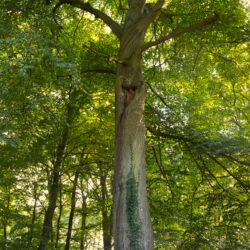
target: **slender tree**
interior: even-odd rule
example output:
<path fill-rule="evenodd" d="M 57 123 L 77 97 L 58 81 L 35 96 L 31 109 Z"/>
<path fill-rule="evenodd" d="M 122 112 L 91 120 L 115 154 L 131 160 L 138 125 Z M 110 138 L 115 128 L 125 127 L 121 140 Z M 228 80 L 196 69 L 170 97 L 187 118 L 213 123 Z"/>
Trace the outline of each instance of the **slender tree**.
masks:
<path fill-rule="evenodd" d="M 103 245 L 105 250 L 110 250 L 111 248 L 112 230 L 112 222 L 111 211 L 108 210 L 107 203 L 108 195 L 106 179 L 107 177 L 106 173 L 103 173 L 103 171 L 101 171 L 100 182 L 101 187 L 102 209 L 102 221 L 103 239 Z"/>
<path fill-rule="evenodd" d="M 48 242 L 51 234 L 52 228 L 53 217 L 57 202 L 57 200 L 59 192 L 60 174 L 61 166 L 63 159 L 64 153 L 69 135 L 69 125 L 71 124 L 72 120 L 72 108 L 70 103 L 68 103 L 67 106 L 67 123 L 64 128 L 63 131 L 61 140 L 58 145 L 56 158 L 55 162 L 53 166 L 52 177 L 52 182 L 49 188 L 49 202 L 48 207 L 45 214 L 43 226 L 42 234 L 40 242 L 38 249 L 41 250 L 47 249 Z"/>
<path fill-rule="evenodd" d="M 80 182 L 81 196 L 82 200 L 81 213 L 81 237 L 80 246 L 80 250 L 83 250 L 87 248 L 85 248 L 86 234 L 86 227 L 87 209 L 87 195 L 84 194 L 85 185 L 84 187 L 83 183 L 83 179 L 81 178 Z"/>
<path fill-rule="evenodd" d="M 61 225 L 60 227 L 61 221 L 63 207 L 62 198 L 62 187 L 61 178 L 60 176 L 59 187 L 59 204 L 58 209 L 59 209 L 57 221 L 56 230 L 56 237 L 55 246 L 56 250 L 58 248 L 58 244 L 60 236 L 60 231 Z"/>
<path fill-rule="evenodd" d="M 76 171 L 73 183 L 73 186 L 71 200 L 71 207 L 69 219 L 68 226 L 67 236 L 66 241 L 65 250 L 69 250 L 70 248 L 70 243 L 72 231 L 73 224 L 73 220 L 75 211 L 76 201 L 76 191 L 79 174 L 79 171 Z"/>
<path fill-rule="evenodd" d="M 31 247 L 32 245 L 32 241 L 34 232 L 34 228 L 36 217 L 36 211 L 38 199 L 37 188 L 38 186 L 36 182 L 34 182 L 33 185 L 33 189 L 34 203 L 33 207 L 32 218 L 30 228 L 29 238 L 28 243 L 28 247 Z"/>

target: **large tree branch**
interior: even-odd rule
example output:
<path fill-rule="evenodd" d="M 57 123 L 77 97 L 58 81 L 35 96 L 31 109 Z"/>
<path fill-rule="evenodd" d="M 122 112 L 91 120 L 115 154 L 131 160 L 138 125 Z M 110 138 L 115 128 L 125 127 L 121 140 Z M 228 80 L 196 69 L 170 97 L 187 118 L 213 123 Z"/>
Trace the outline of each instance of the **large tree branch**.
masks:
<path fill-rule="evenodd" d="M 207 155 L 208 153 L 209 152 L 213 152 L 204 142 L 196 140 L 191 139 L 181 135 L 173 135 L 168 133 L 162 132 L 161 131 L 154 128 L 147 124 L 146 125 L 147 130 L 151 132 L 153 134 L 161 137 L 175 140 L 180 141 L 186 142 L 190 143 L 196 147 L 197 147 L 203 150 Z M 219 153 L 215 155 L 217 156 L 228 159 L 229 160 L 232 162 L 235 162 L 242 165 L 246 166 L 250 166 L 250 163 L 246 161 L 241 161 L 231 156 L 224 153 Z"/>
<path fill-rule="evenodd" d="M 149 10 L 146 16 L 144 17 L 150 22 L 152 22 L 155 18 L 156 17 L 160 14 L 161 10 L 161 9 L 163 6 L 165 2 L 165 0 L 159 0 L 155 3 L 157 4 L 152 5 L 152 6 Z"/>
<path fill-rule="evenodd" d="M 53 12 L 54 13 L 61 5 L 66 4 L 68 4 L 75 7 L 79 8 L 92 14 L 97 18 L 99 18 L 108 26 L 109 26 L 113 33 L 119 38 L 121 38 L 122 33 L 122 29 L 119 24 L 106 14 L 99 10 L 94 8 L 88 3 L 81 2 L 80 0 L 62 0 L 54 7 Z"/>
<path fill-rule="evenodd" d="M 185 142 L 187 142 L 197 147 L 202 149 L 205 153 L 212 152 L 213 152 L 204 142 L 197 140 L 191 139 L 181 135 L 175 135 L 164 132 L 162 132 L 152 127 L 148 124 L 146 124 L 146 126 L 147 130 L 151 132 L 153 134 L 161 137 L 175 140 Z M 228 159 L 229 160 L 236 163 L 247 166 L 250 166 L 250 163 L 246 161 L 241 161 L 231 156 L 224 153 L 217 153 L 216 156 Z"/>
<path fill-rule="evenodd" d="M 157 40 L 144 44 L 143 48 L 142 46 L 142 51 L 144 51 L 153 46 L 163 43 L 168 40 L 179 36 L 185 33 L 191 32 L 196 30 L 213 23 L 217 21 L 219 19 L 219 15 L 217 12 L 213 12 L 216 14 L 212 17 L 210 17 L 205 19 L 199 23 L 192 25 L 188 27 L 180 28 L 176 30 L 175 30 L 167 35 L 162 37 Z"/>
<path fill-rule="evenodd" d="M 154 128 L 147 124 L 146 125 L 147 130 L 151 132 L 153 134 L 161 137 L 175 140 L 180 141 L 188 142 L 192 144 L 194 144 L 194 141 L 188 138 L 178 135 L 174 135 L 161 132 L 161 131 Z"/>
<path fill-rule="evenodd" d="M 241 161 L 229 155 L 223 154 L 222 152 L 221 156 L 226 158 L 232 161 L 233 162 L 235 162 L 242 165 L 249 166 L 250 166 L 250 163 L 246 161 Z"/>
<path fill-rule="evenodd" d="M 146 125 L 146 127 L 151 133 L 164 138 L 167 138 L 176 140 L 190 143 L 195 146 L 197 147 L 198 146 L 204 153 L 206 155 L 221 167 L 222 167 L 224 171 L 225 171 L 236 180 L 243 189 L 248 193 L 249 193 L 247 188 L 245 184 L 234 174 L 229 170 L 212 155 L 209 152 L 209 148 L 207 147 L 201 142 L 187 138 L 183 136 L 167 134 L 168 133 L 163 133 L 160 131 L 153 128 L 148 125 Z M 224 154 L 220 154 L 220 155 L 226 157 L 224 158 L 229 158 Z M 249 164 L 245 164 L 243 165 L 247 165 Z"/>
<path fill-rule="evenodd" d="M 155 4 L 149 3 L 145 4 L 140 11 L 144 12 L 139 22 L 139 25 L 144 27 L 144 30 L 146 30 L 150 24 L 161 12 L 162 6 L 164 5 L 165 1 L 166 0 L 158 0 Z"/>

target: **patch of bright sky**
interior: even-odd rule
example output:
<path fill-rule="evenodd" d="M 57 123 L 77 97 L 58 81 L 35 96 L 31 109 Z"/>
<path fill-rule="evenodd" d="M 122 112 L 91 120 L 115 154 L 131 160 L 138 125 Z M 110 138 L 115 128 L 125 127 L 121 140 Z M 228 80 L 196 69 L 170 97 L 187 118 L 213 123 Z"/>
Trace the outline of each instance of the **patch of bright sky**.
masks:
<path fill-rule="evenodd" d="M 239 1 L 246 7 L 249 8 L 250 6 L 250 1 L 248 0 L 243 0 Z"/>

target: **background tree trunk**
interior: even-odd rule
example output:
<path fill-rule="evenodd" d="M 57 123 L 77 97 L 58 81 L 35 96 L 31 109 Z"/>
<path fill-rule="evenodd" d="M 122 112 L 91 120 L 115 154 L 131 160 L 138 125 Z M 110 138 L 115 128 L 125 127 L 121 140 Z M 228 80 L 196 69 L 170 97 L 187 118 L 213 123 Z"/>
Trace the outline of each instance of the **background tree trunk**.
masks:
<path fill-rule="evenodd" d="M 63 157 L 67 142 L 69 134 L 69 126 L 71 123 L 72 109 L 70 103 L 67 105 L 68 111 L 67 124 L 65 125 L 61 141 L 58 146 L 57 151 L 56 161 L 55 161 L 52 172 L 52 182 L 49 191 L 49 205 L 44 218 L 43 229 L 38 250 L 46 250 L 52 228 L 53 217 L 56 206 L 59 190 L 60 173 L 60 169 L 63 159 Z"/>
<path fill-rule="evenodd" d="M 57 221 L 56 237 L 55 246 L 56 250 L 58 248 L 58 244 L 60 236 L 60 225 L 62 213 L 63 206 L 62 201 L 62 192 L 61 177 L 60 177 L 59 196 L 59 213 Z"/>
<path fill-rule="evenodd" d="M 79 173 L 79 171 L 76 171 L 74 180 L 73 185 L 71 201 L 71 209 L 69 219 L 68 225 L 68 229 L 66 241 L 65 250 L 69 250 L 70 248 L 70 243 L 72 230 L 74 214 L 75 210 L 76 200 L 76 191 L 78 179 Z"/>
<path fill-rule="evenodd" d="M 28 243 L 28 247 L 31 248 L 32 244 L 33 234 L 35 221 L 36 219 L 36 210 L 38 197 L 37 196 L 37 183 L 34 183 L 33 185 L 33 189 L 34 199 L 34 201 L 35 199 L 33 208 L 32 219 L 30 229 L 30 233 Z"/>
<path fill-rule="evenodd" d="M 81 178 L 81 183 L 80 181 L 81 187 L 82 204 L 82 212 L 81 229 L 81 235 L 80 250 L 84 250 L 85 248 L 85 243 L 86 239 L 85 234 L 86 226 L 87 210 L 87 197 L 88 196 L 84 195 L 83 188 L 84 188 L 83 184 L 83 180 Z"/>
<path fill-rule="evenodd" d="M 107 207 L 107 195 L 106 178 L 107 177 L 105 173 L 101 173 L 100 181 L 101 187 L 102 205 L 102 222 L 103 236 L 103 240 L 104 250 L 110 250 L 111 248 L 112 230 L 112 219 L 111 212 Z"/>

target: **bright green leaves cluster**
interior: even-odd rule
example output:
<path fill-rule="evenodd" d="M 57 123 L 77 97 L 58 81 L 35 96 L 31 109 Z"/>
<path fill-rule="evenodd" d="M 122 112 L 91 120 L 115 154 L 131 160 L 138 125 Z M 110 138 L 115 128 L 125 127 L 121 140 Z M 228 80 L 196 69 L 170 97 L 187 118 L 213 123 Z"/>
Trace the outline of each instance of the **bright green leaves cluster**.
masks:
<path fill-rule="evenodd" d="M 97 75 L 93 73 L 83 72 L 89 69 L 97 69 L 104 64 L 108 66 L 106 61 L 83 49 L 82 44 L 88 44 L 97 33 L 92 30 L 93 21 L 84 16 L 81 20 L 75 19 L 75 23 L 71 24 L 67 21 L 70 15 L 77 17 L 75 12 L 71 13 L 67 18 L 57 21 L 66 28 L 60 31 L 51 16 L 52 7 L 46 7 L 42 1 L 31 4 L 28 9 L 25 2 L 5 1 L 1 3 L 1 10 L 0 39 L 0 128 L 1 132 L 0 149 L 0 173 L 2 177 L 0 185 L 0 199 L 6 202 L 1 204 L 0 233 L 1 237 L 0 248 L 17 249 L 32 249 L 38 246 L 42 229 L 44 210 L 48 205 L 46 199 L 52 176 L 52 170 L 56 157 L 56 151 L 62 137 L 65 127 L 70 126 L 70 139 L 66 146 L 66 150 L 61 171 L 63 184 L 61 186 L 63 204 L 67 204 L 61 211 L 57 211 L 53 222 L 55 226 L 61 212 L 62 220 L 59 229 L 64 226 L 64 235 L 66 233 L 71 186 L 71 175 L 79 168 L 83 189 L 78 188 L 79 195 L 82 191 L 84 196 L 78 195 L 78 200 L 89 198 L 87 208 L 81 211 L 81 204 L 77 204 L 78 214 L 77 227 L 81 228 L 81 215 L 88 213 L 86 220 L 86 228 L 77 231 L 74 236 L 73 247 L 79 248 L 81 239 L 81 233 L 86 231 L 92 232 L 84 244 L 88 241 L 94 248 L 98 243 L 95 238 L 101 230 L 100 225 L 101 220 L 102 202 L 107 203 L 106 211 L 109 221 L 111 217 L 111 185 L 110 170 L 113 165 L 113 155 L 114 113 L 114 95 L 111 95 L 113 77 Z M 107 175 L 105 202 L 101 197 L 98 184 L 100 175 Z M 72 110 L 72 123 L 68 124 L 67 118 L 68 114 L 67 108 L 70 103 Z M 59 239 L 59 247 L 64 246 L 64 239 Z M 56 240 L 56 226 L 52 234 Z M 4 11 L 8 3 L 9 14 Z M 85 28 L 84 22 L 87 28 L 84 32 L 80 31 Z M 54 247 L 55 243 L 51 242 L 50 247 Z M 70 9 L 65 7 L 64 13 Z M 35 9 L 33 4 L 38 4 Z M 92 23 L 92 28 L 87 23 Z M 90 182 L 92 187 L 87 187 Z M 44 13 L 50 13 L 47 17 Z"/>
<path fill-rule="evenodd" d="M 168 7 L 168 13 L 179 13 L 170 17 L 164 16 L 158 18 L 166 20 L 166 26 L 159 28 L 155 25 L 149 34 L 149 38 L 157 37 L 179 27 L 185 27 L 198 22 L 208 16 L 212 16 L 215 9 L 220 15 L 220 19 L 217 23 L 167 42 L 155 50 L 150 50 L 144 54 L 145 64 L 145 78 L 152 85 L 154 93 L 148 85 L 148 91 L 145 114 L 148 124 L 166 134 L 165 138 L 148 133 L 148 144 L 154 144 L 160 164 L 167 178 L 160 176 L 161 171 L 155 162 L 155 158 L 150 148 L 147 152 L 149 196 L 155 234 L 155 238 L 158 246 L 168 249 L 199 249 L 234 248 L 245 249 L 247 244 L 246 221 L 248 203 L 246 189 L 248 181 L 247 175 L 249 163 L 249 111 L 249 55 L 246 42 L 247 33 L 246 12 L 243 5 L 236 1 L 217 1 L 191 2 L 171 1 Z M 179 137 L 179 139 L 171 139 L 171 135 Z M 243 183 L 239 183 L 234 177 L 238 178 Z"/>

